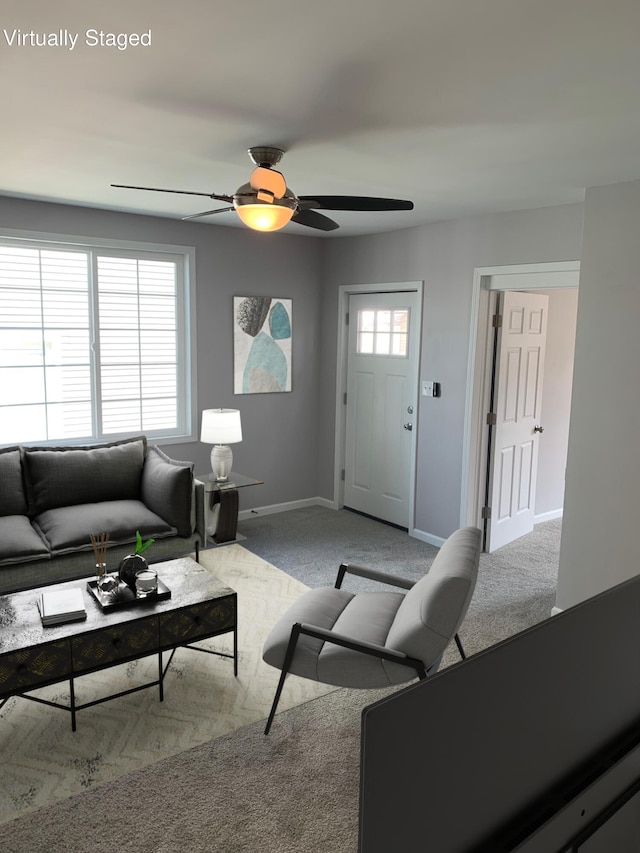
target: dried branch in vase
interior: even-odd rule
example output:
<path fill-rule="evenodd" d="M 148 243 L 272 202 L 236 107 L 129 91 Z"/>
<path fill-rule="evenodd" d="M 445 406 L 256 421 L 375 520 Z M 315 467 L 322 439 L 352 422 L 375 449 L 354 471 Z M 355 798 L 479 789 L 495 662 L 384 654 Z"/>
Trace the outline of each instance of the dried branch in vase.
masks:
<path fill-rule="evenodd" d="M 110 535 L 107 531 L 99 534 L 90 534 L 90 538 L 94 552 L 97 570 L 99 574 L 103 574 L 106 570 L 106 556 Z"/>

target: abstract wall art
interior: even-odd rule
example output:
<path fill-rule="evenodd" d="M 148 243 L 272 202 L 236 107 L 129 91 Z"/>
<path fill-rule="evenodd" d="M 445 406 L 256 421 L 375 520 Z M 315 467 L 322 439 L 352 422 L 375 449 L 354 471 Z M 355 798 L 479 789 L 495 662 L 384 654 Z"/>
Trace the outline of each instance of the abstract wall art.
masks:
<path fill-rule="evenodd" d="M 272 297 L 234 297 L 234 394 L 241 394 L 291 392 L 292 309 L 292 300 Z"/>

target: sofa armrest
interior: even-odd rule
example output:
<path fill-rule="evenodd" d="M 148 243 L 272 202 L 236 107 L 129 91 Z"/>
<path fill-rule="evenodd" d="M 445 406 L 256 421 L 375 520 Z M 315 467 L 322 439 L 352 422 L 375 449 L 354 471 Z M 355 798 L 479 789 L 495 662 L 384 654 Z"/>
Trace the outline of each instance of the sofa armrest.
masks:
<path fill-rule="evenodd" d="M 145 505 L 176 529 L 178 536 L 190 536 L 193 530 L 192 504 L 193 498 L 193 463 L 173 460 L 155 446 L 151 446 L 147 448 L 141 479 L 141 498 Z"/>
<path fill-rule="evenodd" d="M 205 500 L 206 496 L 204 483 L 194 478 L 193 488 L 192 505 L 194 516 L 194 533 L 200 537 L 200 544 L 205 545 L 206 541 L 205 508 Z"/>

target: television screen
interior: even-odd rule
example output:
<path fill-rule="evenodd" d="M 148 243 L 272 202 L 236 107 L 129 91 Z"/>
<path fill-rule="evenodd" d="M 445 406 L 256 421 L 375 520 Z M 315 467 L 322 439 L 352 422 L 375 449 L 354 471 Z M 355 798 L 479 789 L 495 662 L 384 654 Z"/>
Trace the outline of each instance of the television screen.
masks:
<path fill-rule="evenodd" d="M 639 821 L 638 797 L 627 796 L 628 805 L 618 807 L 640 776 L 640 580 L 639 576 L 563 612 L 495 646 L 364 709 L 362 721 L 360 853 L 387 853 L 391 850 L 451 853 L 516 851 L 524 853 L 598 853 L 596 829 L 605 838 L 604 809 L 611 807 L 611 827 Z M 606 853 L 624 853 L 625 847 L 614 847 Z M 582 847 L 570 846 L 582 833 Z"/>

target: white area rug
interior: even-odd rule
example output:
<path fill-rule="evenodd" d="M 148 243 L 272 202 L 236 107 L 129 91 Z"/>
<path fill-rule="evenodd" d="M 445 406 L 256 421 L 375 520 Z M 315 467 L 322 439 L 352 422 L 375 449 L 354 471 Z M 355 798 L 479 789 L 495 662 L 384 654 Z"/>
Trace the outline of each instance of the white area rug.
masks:
<path fill-rule="evenodd" d="M 202 553 L 200 563 L 238 593 L 239 675 L 235 679 L 231 660 L 187 649 L 178 649 L 166 677 L 164 701 L 160 704 L 157 686 L 80 711 L 77 717 L 77 731 L 72 733 L 70 713 L 15 697 L 0 712 L 0 823 L 8 820 L 203 743 L 267 716 L 280 672 L 261 662 L 262 645 L 275 621 L 307 587 L 235 543 Z M 77 679 L 76 698 L 78 704 L 158 678 L 156 655 Z M 336 689 L 293 677 L 287 679 L 278 710 L 297 705 Z M 62 683 L 36 692 L 44 698 L 68 702 L 68 683 Z M 232 634 L 198 644 L 232 652 Z"/>

